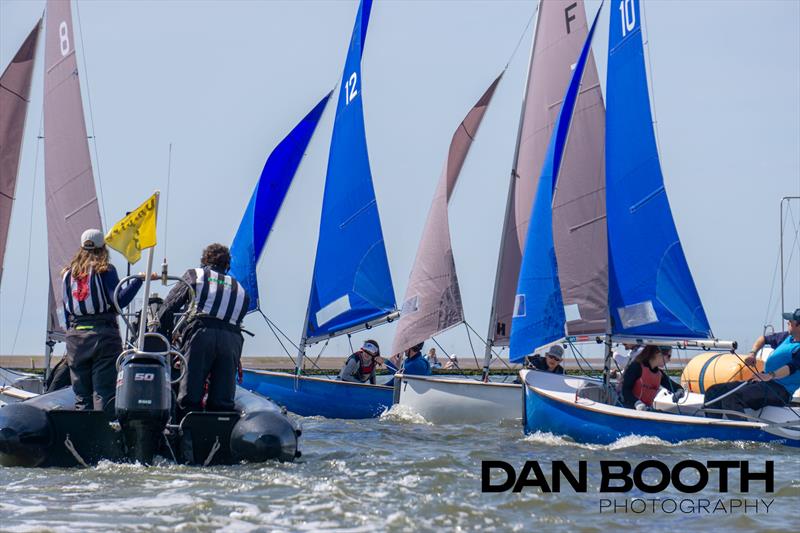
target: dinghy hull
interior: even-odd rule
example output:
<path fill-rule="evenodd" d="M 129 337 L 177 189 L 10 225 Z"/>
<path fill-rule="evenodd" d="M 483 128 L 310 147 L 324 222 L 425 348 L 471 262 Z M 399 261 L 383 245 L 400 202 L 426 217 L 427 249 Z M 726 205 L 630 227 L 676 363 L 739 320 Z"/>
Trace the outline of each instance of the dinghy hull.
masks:
<path fill-rule="evenodd" d="M 397 403 L 407 406 L 422 416 L 426 421 L 436 424 L 454 423 L 459 424 L 473 424 L 504 420 L 517 420 L 521 418 L 522 409 L 521 404 L 522 393 L 520 384 L 486 383 L 477 380 L 461 379 L 445 379 L 434 377 L 396 374 L 395 378 Z"/>
<path fill-rule="evenodd" d="M 771 442 L 800 447 L 800 427 L 795 426 L 792 430 L 771 429 L 762 423 L 714 419 L 649 411 L 639 411 L 604 404 L 578 396 L 580 388 L 586 384 L 597 384 L 598 380 L 553 375 L 539 372 L 524 370 L 521 374 L 524 384 L 524 402 L 523 423 L 525 433 L 545 432 L 569 437 L 577 442 L 600 444 L 610 444 L 626 436 L 654 437 L 669 442 L 677 442 L 699 439 L 712 439 L 724 441 L 746 441 Z"/>
<path fill-rule="evenodd" d="M 244 369 L 242 387 L 268 398 L 292 412 L 302 416 L 322 416 L 327 418 L 358 419 L 375 418 L 390 408 L 393 402 L 393 388 L 385 386 L 345 382 L 331 379 L 305 376 L 297 377 L 291 374 L 285 373 Z"/>
<path fill-rule="evenodd" d="M 130 441 L 126 442 L 126 429 L 110 422 L 102 411 L 74 411 L 75 397 L 70 387 L 15 403 L 0 407 L 0 466 L 65 467 L 94 464 L 101 460 L 122 461 L 133 461 L 139 458 Z M 163 437 L 156 440 L 158 454 L 183 464 L 215 465 L 273 460 L 290 461 L 301 455 L 298 449 L 299 429 L 269 400 L 237 387 L 234 412 L 200 412 L 187 414 L 179 427 L 168 426 L 169 443 Z"/>

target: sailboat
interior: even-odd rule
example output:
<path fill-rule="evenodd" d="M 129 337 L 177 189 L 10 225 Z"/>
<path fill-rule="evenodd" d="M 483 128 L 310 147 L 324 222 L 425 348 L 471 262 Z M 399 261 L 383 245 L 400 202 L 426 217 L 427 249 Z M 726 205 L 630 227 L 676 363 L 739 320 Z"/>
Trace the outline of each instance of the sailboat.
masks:
<path fill-rule="evenodd" d="M 531 49 L 528 76 L 520 117 L 497 267 L 484 363 L 484 381 L 401 375 L 395 382 L 398 389 L 396 397 L 400 404 L 409 405 L 432 423 L 456 422 L 477 423 L 505 419 L 519 419 L 522 414 L 520 404 L 521 384 L 489 382 L 488 377 L 494 347 L 508 345 L 519 273 L 533 202 L 557 113 L 588 30 L 583 1 L 559 0 L 540 3 L 537 23 Z M 573 172 L 586 176 L 579 192 L 587 197 L 578 202 L 581 206 L 603 192 L 603 134 L 605 126 L 604 108 L 594 59 L 589 55 L 585 68 L 582 87 L 578 96 L 573 128 L 580 132 L 566 157 L 565 165 Z M 581 245 L 590 253 L 604 241 L 604 234 L 595 232 L 581 237 Z M 585 319 L 575 322 L 575 329 L 582 332 L 598 321 L 598 311 L 593 308 L 584 310 Z M 586 280 L 585 273 L 575 275 L 576 298 L 582 294 L 579 288 Z M 583 221 L 599 217 L 596 212 Z M 600 318 L 603 330 L 606 322 Z"/>
<path fill-rule="evenodd" d="M 579 442 L 607 444 L 627 435 L 650 436 L 673 442 L 694 439 L 773 441 L 800 447 L 800 409 L 768 407 L 757 413 L 746 413 L 747 421 L 703 418 L 701 409 L 686 410 L 663 389 L 654 403 L 662 411 L 639 411 L 615 405 L 608 377 L 613 340 L 642 344 L 670 345 L 680 348 L 736 348 L 735 344 L 714 338 L 680 243 L 666 195 L 652 122 L 641 34 L 641 14 L 639 0 L 619 0 L 619 10 L 611 9 L 608 56 L 606 152 L 606 200 L 607 247 L 604 254 L 585 256 L 581 262 L 594 264 L 588 269 L 603 273 L 602 258 L 608 258 L 607 303 L 606 360 L 603 379 L 583 378 L 526 370 L 520 372 L 524 385 L 523 422 L 525 433 L 540 431 L 569 436 Z M 566 189 L 568 195 L 580 177 L 566 172 L 563 155 L 572 140 L 573 102 L 591 44 L 593 29 L 589 33 L 559 113 L 558 126 L 553 132 L 539 187 L 520 275 L 510 343 L 512 359 L 521 357 L 537 347 L 563 339 L 570 328 L 568 290 L 571 267 L 576 258 L 574 243 L 557 230 L 562 226 L 556 207 Z M 577 315 L 582 316 L 582 307 L 578 304 Z"/>
<path fill-rule="evenodd" d="M 345 382 L 302 375 L 306 346 L 340 335 L 360 331 L 394 320 L 398 315 L 372 180 L 367 150 L 363 116 L 361 61 L 372 4 L 371 0 L 361 0 L 358 10 L 342 77 L 330 149 L 311 292 L 294 374 L 251 370 L 244 370 L 243 386 L 268 397 L 295 413 L 306 416 L 318 415 L 333 418 L 366 418 L 378 416 L 392 404 L 393 389 L 387 386 Z"/>
<path fill-rule="evenodd" d="M 26 38 L 13 58 L 0 77 L 0 107 L 3 111 L 0 115 L 0 284 L 2 284 L 3 267 L 16 187 L 21 151 L 29 101 L 31 84 L 39 35 L 42 21 L 39 20 Z M 0 404 L 19 400 L 34 393 L 29 390 L 40 387 L 40 383 L 34 376 L 23 374 L 0 368 Z"/>
<path fill-rule="evenodd" d="M 71 2 L 49 0 L 46 7 L 44 83 L 44 136 L 45 186 L 50 283 L 48 303 L 45 360 L 46 373 L 50 371 L 50 358 L 54 344 L 63 340 L 64 327 L 59 317 L 61 306 L 61 291 L 56 289 L 61 286 L 60 271 L 70 260 L 82 232 L 87 228 L 102 228 L 90 157 L 81 96 L 71 12 Z M 11 67 L 32 69 L 36 38 L 39 25 L 25 42 L 29 47 L 30 60 L 19 64 L 12 62 Z M 18 135 L 20 142 L 25 122 L 16 122 L 10 135 Z M 4 390 L 3 395 L 12 400 L 12 391 Z M 28 78 L 26 93 L 30 91 L 30 78 Z M 20 399 L 15 391 L 13 399 Z M 19 147 L 15 153 L 18 159 Z"/>

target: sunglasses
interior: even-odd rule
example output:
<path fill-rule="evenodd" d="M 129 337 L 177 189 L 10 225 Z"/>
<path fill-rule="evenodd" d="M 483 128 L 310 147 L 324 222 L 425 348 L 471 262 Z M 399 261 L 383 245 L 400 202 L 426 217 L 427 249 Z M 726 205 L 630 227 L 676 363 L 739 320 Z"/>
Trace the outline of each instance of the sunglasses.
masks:
<path fill-rule="evenodd" d="M 562 359 L 555 356 L 550 354 L 546 354 L 546 357 L 560 362 L 561 360 Z"/>

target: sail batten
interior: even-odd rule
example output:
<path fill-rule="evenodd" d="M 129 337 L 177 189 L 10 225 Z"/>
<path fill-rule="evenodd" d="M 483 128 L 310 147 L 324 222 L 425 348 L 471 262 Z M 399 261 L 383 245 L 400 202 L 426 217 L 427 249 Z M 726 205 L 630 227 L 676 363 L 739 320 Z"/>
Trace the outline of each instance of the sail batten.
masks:
<path fill-rule="evenodd" d="M 437 185 L 411 272 L 391 353 L 399 353 L 464 321 L 464 314 L 453 254 L 449 225 L 448 204 L 463 165 L 481 122 L 502 75 L 501 73 L 492 83 L 458 126 L 452 138 L 444 168 Z"/>
<path fill-rule="evenodd" d="M 652 119 L 641 32 L 640 0 L 626 0 L 619 11 L 612 10 L 609 37 L 607 96 L 607 156 L 606 161 L 609 264 L 609 303 L 612 334 L 629 335 L 655 335 L 690 338 L 707 338 L 712 336 L 710 327 L 675 228 L 661 170 Z"/>
<path fill-rule="evenodd" d="M 583 121 L 575 125 L 573 117 L 579 96 L 580 85 L 587 65 L 591 56 L 591 43 L 599 15 L 598 11 L 581 50 L 556 121 L 541 172 L 536 198 L 531 214 L 524 254 L 521 266 L 512 325 L 510 345 L 510 360 L 516 363 L 539 347 L 564 337 L 567 317 L 559 272 L 558 246 L 555 241 L 556 213 L 553 208 L 554 198 L 561 179 L 560 173 L 566 154 L 566 149 L 570 135 L 589 138 L 596 144 L 602 137 L 602 129 L 597 130 L 598 120 Z M 580 193 L 587 177 L 580 172 L 573 176 L 563 176 L 578 184 L 563 184 L 563 188 L 572 193 Z M 591 153 L 576 153 L 577 169 L 584 171 L 593 164 L 599 164 L 603 160 L 591 159 Z M 579 248 L 574 250 L 576 242 L 566 242 L 561 247 L 564 251 L 585 252 Z M 579 264 L 592 264 L 592 258 L 567 257 Z M 575 302 L 568 302 L 572 313 L 578 312 L 580 305 Z M 576 288 L 575 280 L 570 280 L 572 288 Z M 593 270 L 589 266 L 589 278 Z M 590 188 L 596 184 L 590 183 Z"/>
<path fill-rule="evenodd" d="M 509 341 L 517 286 L 533 203 L 536 195 L 539 179 L 555 120 L 572 74 L 572 68 L 583 46 L 588 30 L 583 0 L 549 0 L 540 3 L 522 114 L 512 170 L 512 175 L 501 240 L 490 329 L 489 344 L 500 346 L 508 345 Z"/>
<path fill-rule="evenodd" d="M 81 96 L 72 25 L 71 1 L 48 0 L 46 10 L 44 98 L 44 131 L 45 183 L 50 281 L 49 329 L 58 329 L 61 291 L 52 289 L 61 286 L 61 270 L 67 266 L 79 242 L 81 233 L 89 227 L 103 230 L 93 177 Z"/>
<path fill-rule="evenodd" d="M 328 93 L 315 106 L 290 132 L 269 155 L 247 206 L 231 247 L 231 271 L 250 297 L 248 312 L 256 310 L 260 304 L 256 268 L 270 233 L 308 145 L 332 93 Z"/>
<path fill-rule="evenodd" d="M 303 338 L 308 339 L 334 335 L 339 332 L 381 319 L 395 311 L 396 303 L 372 180 L 367 149 L 363 115 L 361 60 L 371 8 L 371 0 L 362 0 L 359 6 L 342 77 L 330 148 L 312 285 Z"/>
<path fill-rule="evenodd" d="M 15 193 L 30 92 L 41 21 L 40 19 L 26 38 L 9 64 L 0 76 L 0 126 L 0 283 L 2 278 L 4 259 Z"/>

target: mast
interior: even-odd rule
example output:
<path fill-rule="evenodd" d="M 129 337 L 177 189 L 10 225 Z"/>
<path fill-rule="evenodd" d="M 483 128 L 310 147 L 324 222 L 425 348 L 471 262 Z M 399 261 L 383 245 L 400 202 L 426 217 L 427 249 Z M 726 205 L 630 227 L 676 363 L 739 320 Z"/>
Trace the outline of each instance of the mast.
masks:
<path fill-rule="evenodd" d="M 483 372 L 482 376 L 484 381 L 488 381 L 489 369 L 492 357 L 492 351 L 496 330 L 496 304 L 500 283 L 500 271 L 504 248 L 503 244 L 508 228 L 510 213 L 513 208 L 515 187 L 515 183 L 517 176 L 517 166 L 525 112 L 532 73 L 532 65 L 536 39 L 539 29 L 539 24 L 540 4 L 537 4 L 536 10 L 537 20 L 532 37 L 526 76 L 526 82 L 520 109 L 520 114 L 518 122 L 518 130 L 515 145 L 515 149 L 509 179 L 509 185 L 505 213 L 501 235 L 501 241 L 499 247 L 494 286 L 490 311 L 489 323 L 485 347 Z"/>

